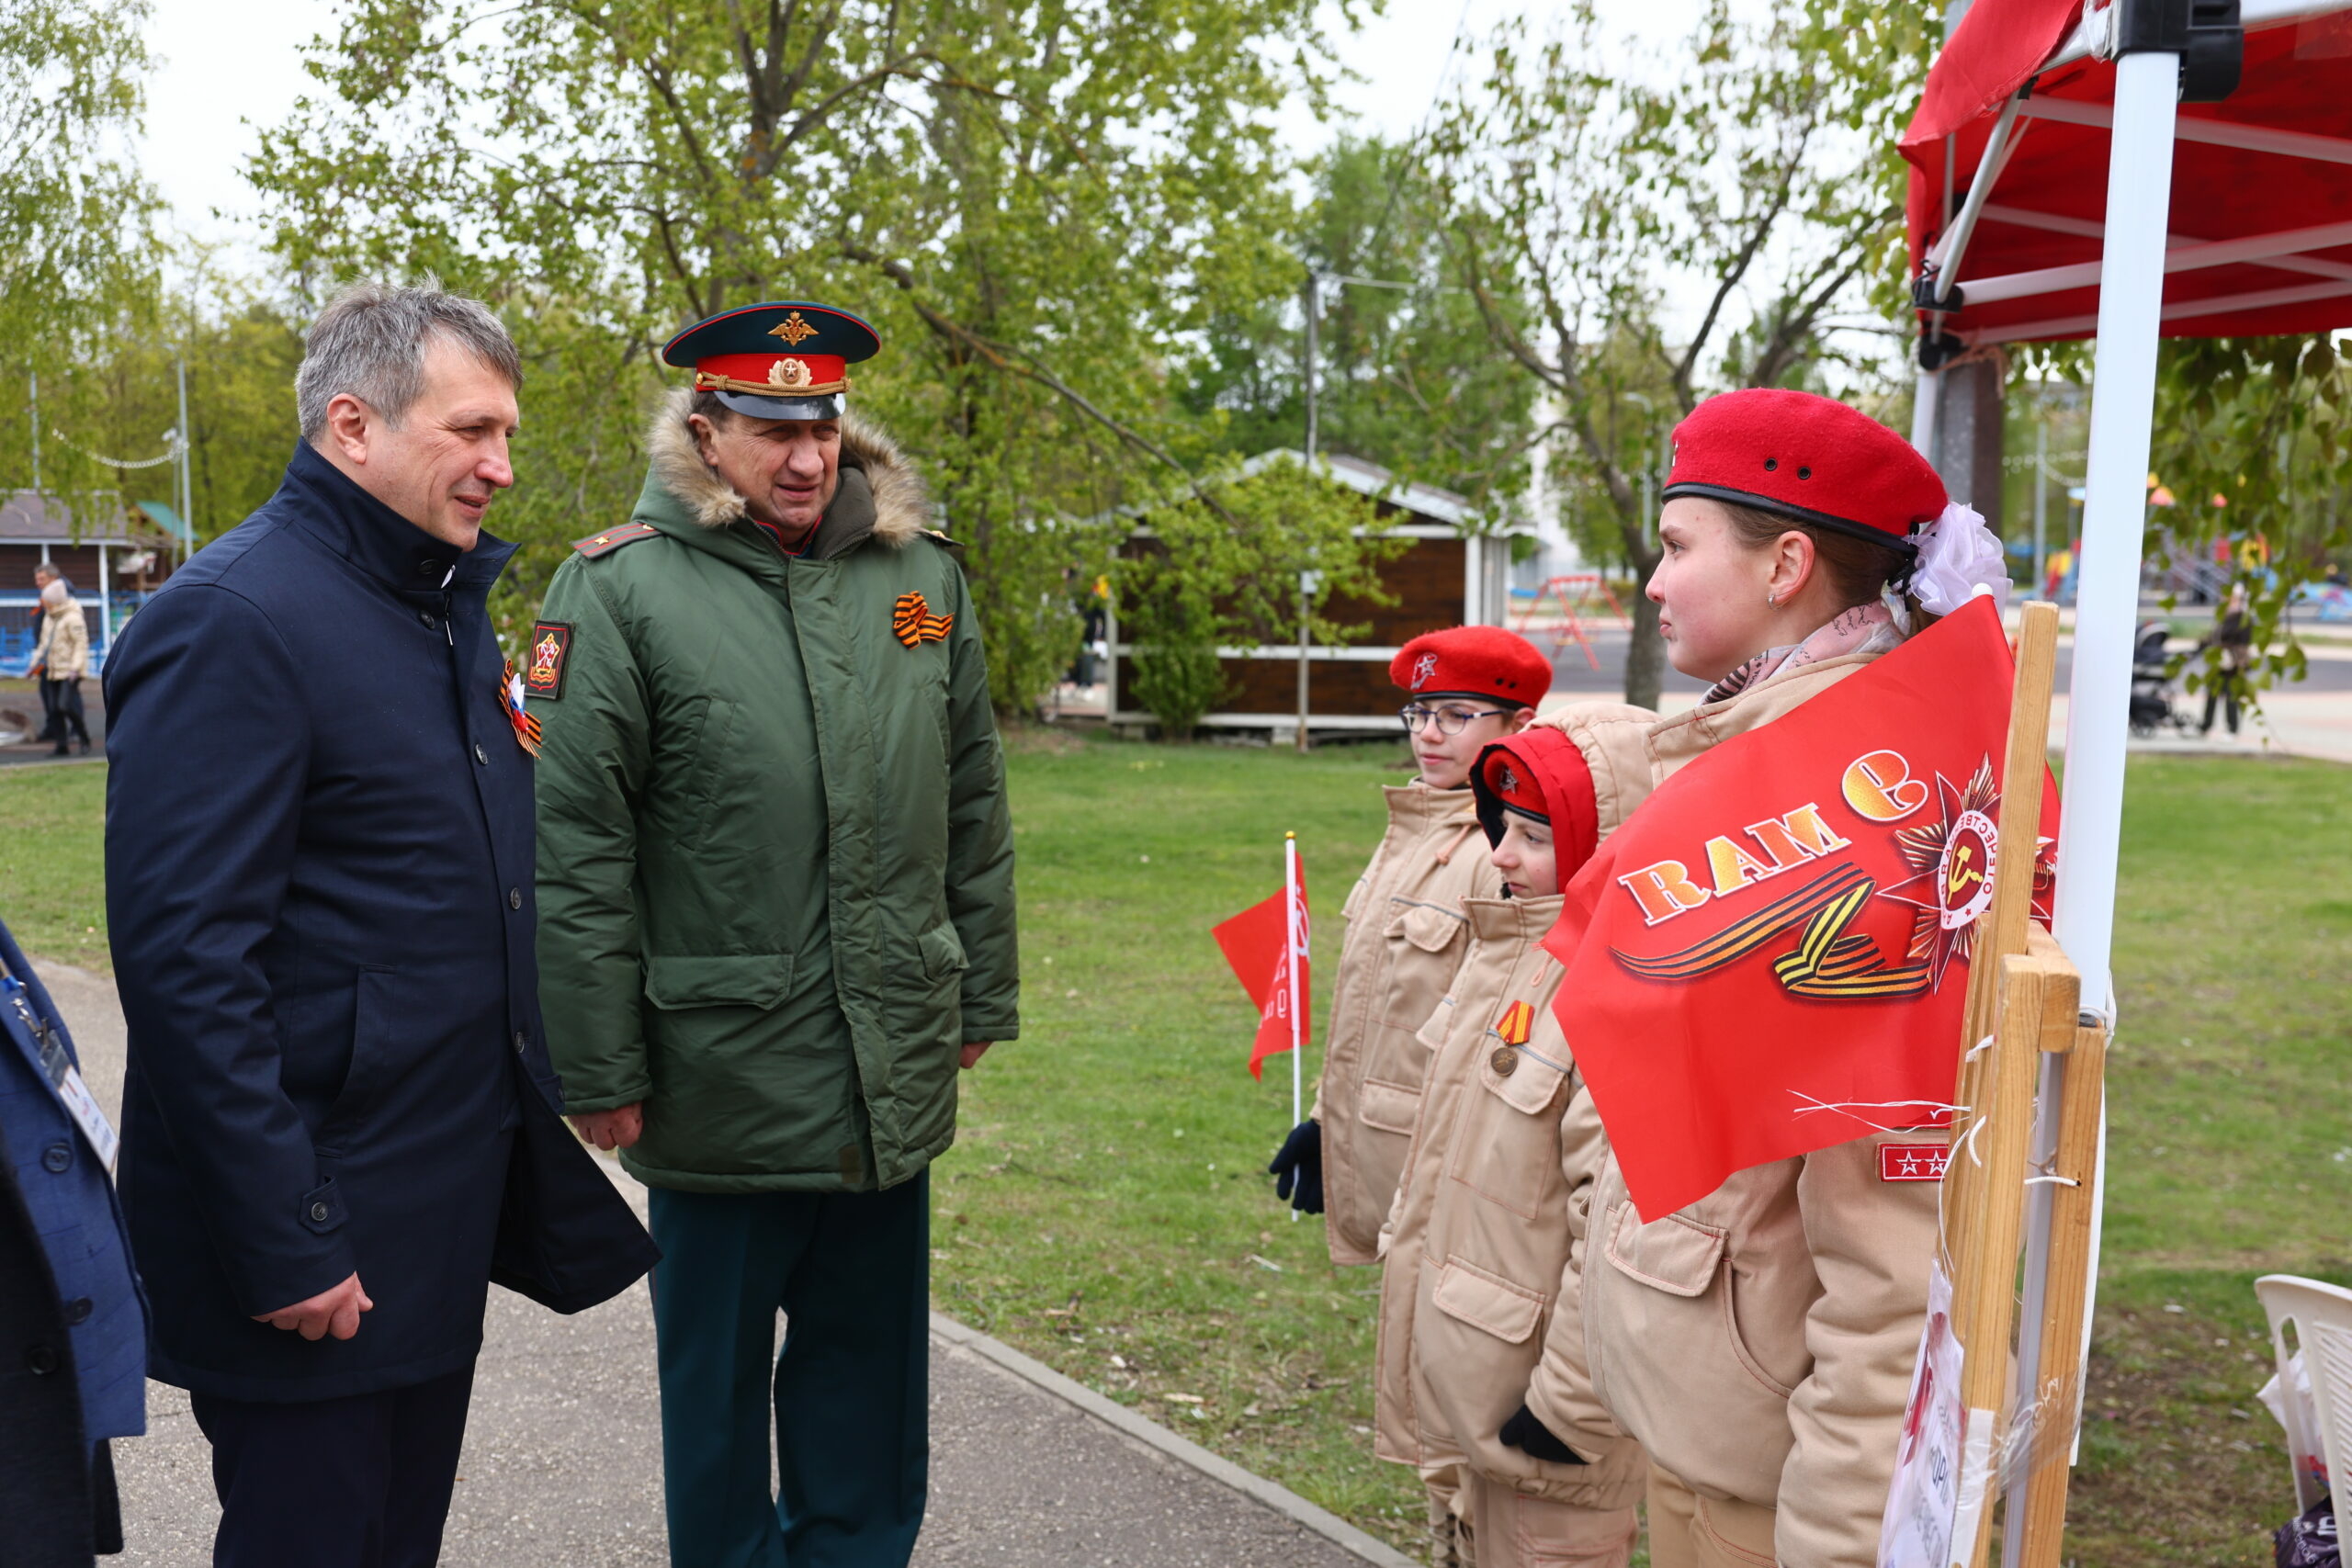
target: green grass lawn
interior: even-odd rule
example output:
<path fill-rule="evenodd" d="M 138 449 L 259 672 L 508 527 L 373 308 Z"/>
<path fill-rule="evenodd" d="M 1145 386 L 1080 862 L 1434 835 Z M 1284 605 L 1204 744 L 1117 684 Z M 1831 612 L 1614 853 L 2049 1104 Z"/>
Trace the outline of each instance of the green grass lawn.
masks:
<path fill-rule="evenodd" d="M 1244 1069 L 1253 1015 L 1206 933 L 1210 925 L 1279 886 L 1283 831 L 1297 831 L 1315 900 L 1325 1003 L 1340 931 L 1335 914 L 1382 827 L 1376 784 L 1400 779 L 1401 747 L 1341 747 L 1308 756 L 1229 747 L 1158 748 L 1030 732 L 1014 738 L 1012 763 L 1023 922 L 1024 1034 L 965 1079 L 964 1134 L 937 1169 L 933 1289 L 939 1306 L 1414 1552 L 1420 1547 L 1420 1491 L 1409 1472 L 1370 1458 L 1375 1274 L 1329 1267 L 1318 1222 L 1290 1223 L 1260 1171 L 1290 1121 L 1286 1058 L 1255 1084 Z M 2278 1269 L 2352 1281 L 2352 1124 L 2347 1124 L 2346 981 L 2352 976 L 2352 773 L 2323 763 L 2146 757 L 2132 766 L 2116 957 L 2124 1016 L 2111 1076 L 2112 1138 L 2101 1305 L 2070 1559 L 2083 1568 L 2259 1564 L 2291 1498 L 2279 1434 L 2252 1396 L 2268 1371 L 2252 1278 Z M 79 767 L 0 773 L 0 910 L 37 953 L 103 964 L 98 833 L 104 771 Z"/>

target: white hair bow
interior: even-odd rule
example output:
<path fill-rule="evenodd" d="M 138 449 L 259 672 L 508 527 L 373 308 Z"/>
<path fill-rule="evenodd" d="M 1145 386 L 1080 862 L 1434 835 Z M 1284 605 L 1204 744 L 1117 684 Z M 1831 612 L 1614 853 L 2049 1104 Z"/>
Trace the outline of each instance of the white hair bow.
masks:
<path fill-rule="evenodd" d="M 1912 536 L 1918 554 L 1906 591 L 1927 613 L 1941 616 L 1956 612 L 1979 592 L 1992 596 L 1996 613 L 2006 609 L 2011 590 L 2002 542 L 1987 528 L 1981 514 L 1963 503 L 1949 503 L 1938 519 Z"/>

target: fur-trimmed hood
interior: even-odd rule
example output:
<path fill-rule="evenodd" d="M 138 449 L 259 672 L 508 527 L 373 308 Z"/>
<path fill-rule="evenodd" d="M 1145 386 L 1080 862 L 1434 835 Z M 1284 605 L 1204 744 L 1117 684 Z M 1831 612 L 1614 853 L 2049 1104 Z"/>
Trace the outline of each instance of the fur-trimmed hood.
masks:
<path fill-rule="evenodd" d="M 842 420 L 840 485 L 819 532 L 818 554 L 828 558 L 854 547 L 869 536 L 893 548 L 901 547 L 931 526 L 931 502 L 922 478 L 891 438 L 877 426 L 851 412 Z M 649 431 L 647 443 L 652 477 L 703 527 L 723 528 L 743 518 L 745 502 L 701 457 L 687 419 L 692 401 L 691 391 L 678 388 L 666 397 Z"/>

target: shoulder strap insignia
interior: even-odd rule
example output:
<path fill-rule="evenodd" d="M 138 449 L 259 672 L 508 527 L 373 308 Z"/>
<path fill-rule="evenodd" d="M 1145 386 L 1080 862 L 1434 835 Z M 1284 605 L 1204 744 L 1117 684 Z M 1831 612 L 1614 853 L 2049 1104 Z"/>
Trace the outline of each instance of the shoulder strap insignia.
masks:
<path fill-rule="evenodd" d="M 639 523 L 629 523 L 574 541 L 572 547 L 577 554 L 588 558 L 594 558 L 642 539 L 657 536 L 662 531 L 650 525 Z"/>
<path fill-rule="evenodd" d="M 921 536 L 946 551 L 960 568 L 965 567 L 967 557 L 967 546 L 938 530 L 926 528 L 921 531 Z"/>

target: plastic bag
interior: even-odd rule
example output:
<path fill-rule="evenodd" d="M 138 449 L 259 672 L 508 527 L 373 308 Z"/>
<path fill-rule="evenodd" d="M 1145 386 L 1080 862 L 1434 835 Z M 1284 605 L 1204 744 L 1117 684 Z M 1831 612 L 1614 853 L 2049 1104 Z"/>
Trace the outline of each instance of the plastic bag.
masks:
<path fill-rule="evenodd" d="M 2274 1535 L 2276 1568 L 2340 1568 L 2342 1564 L 2331 1500 L 2324 1497 L 2301 1515 L 2281 1526 Z"/>

